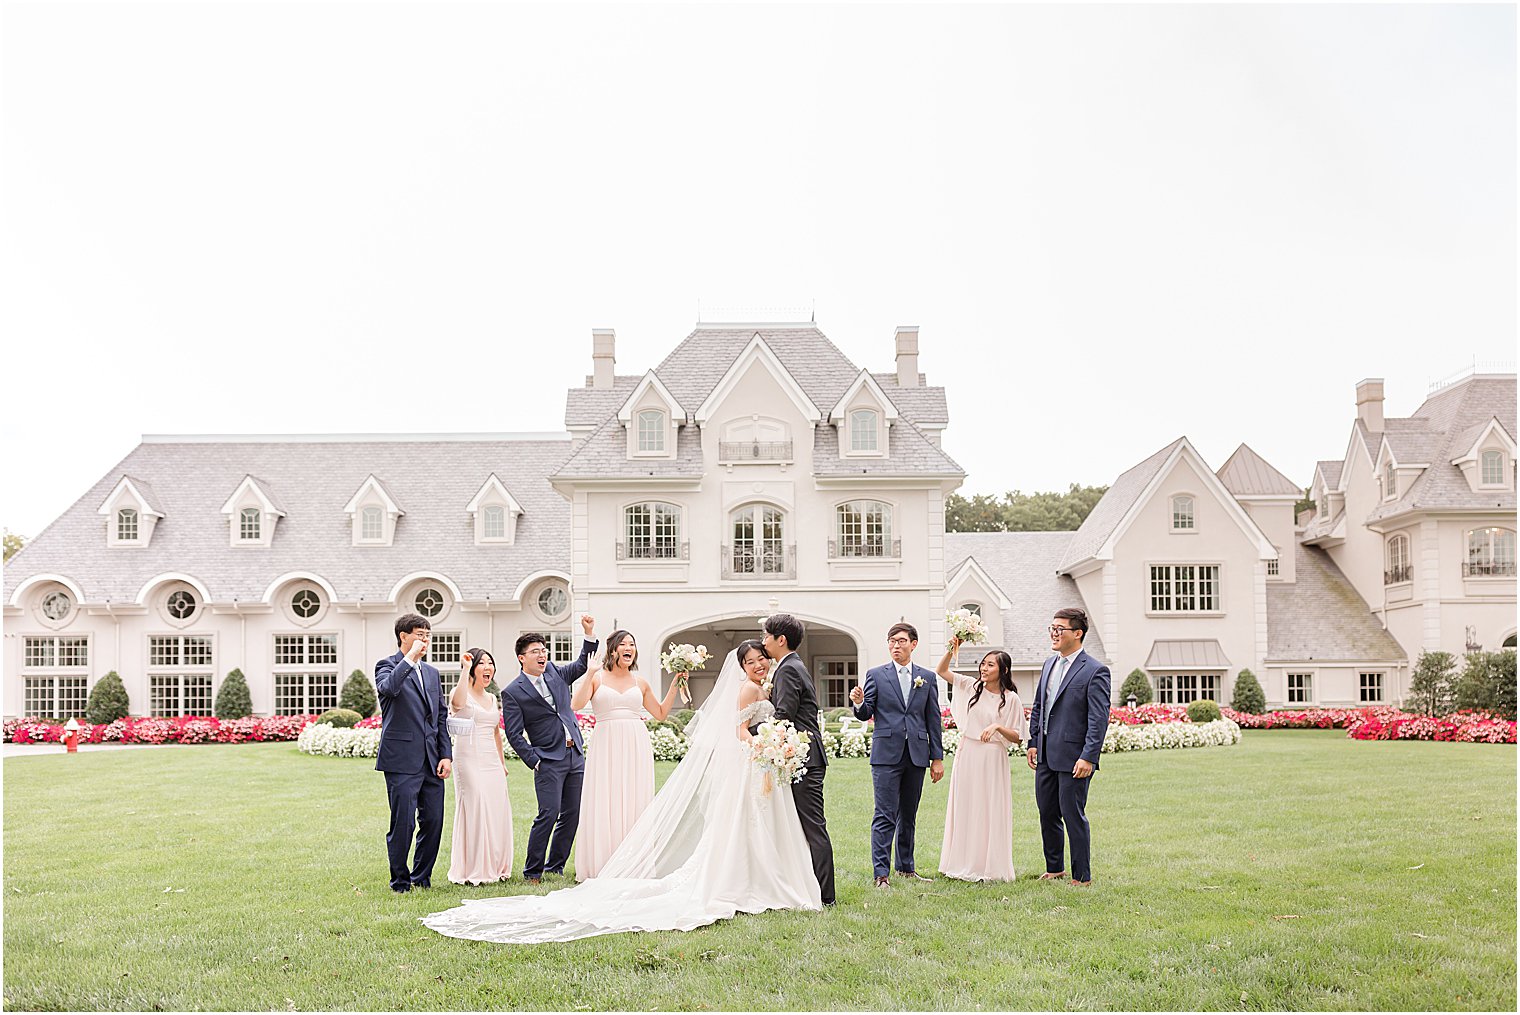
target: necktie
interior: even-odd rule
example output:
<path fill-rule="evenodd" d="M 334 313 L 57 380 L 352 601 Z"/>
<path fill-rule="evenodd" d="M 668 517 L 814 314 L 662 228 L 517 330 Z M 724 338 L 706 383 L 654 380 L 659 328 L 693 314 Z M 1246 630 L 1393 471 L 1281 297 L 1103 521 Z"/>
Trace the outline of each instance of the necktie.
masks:
<path fill-rule="evenodd" d="M 905 667 L 899 667 L 898 672 L 901 690 L 904 702 L 907 701 L 911 691 L 910 682 L 911 671 Z"/>
<path fill-rule="evenodd" d="M 1048 730 L 1048 722 L 1051 703 L 1055 700 L 1060 684 L 1064 677 L 1069 661 L 1067 657 L 1061 657 L 1053 668 L 1047 688 L 1047 700 L 1044 712 L 1044 725 Z"/>
<path fill-rule="evenodd" d="M 423 700 L 426 710 L 430 716 L 433 711 L 433 706 L 426 689 L 423 677 L 421 660 L 419 659 L 414 669 L 416 676 L 416 682 Z"/>

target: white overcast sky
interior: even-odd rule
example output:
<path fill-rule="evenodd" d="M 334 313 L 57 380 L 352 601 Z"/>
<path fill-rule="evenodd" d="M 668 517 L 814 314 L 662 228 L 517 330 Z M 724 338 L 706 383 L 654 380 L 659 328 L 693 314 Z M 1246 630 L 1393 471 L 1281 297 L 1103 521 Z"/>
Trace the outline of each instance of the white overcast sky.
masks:
<path fill-rule="evenodd" d="M 1343 454 L 1357 379 L 1385 376 L 1390 414 L 1412 413 L 1433 382 L 1477 360 L 1514 362 L 1516 331 L 1516 26 L 1513 6 L 1353 7 L 542 7 L 209 3 L 164 5 L 5 4 L 0 30 L 0 317 L 4 338 L 2 524 L 32 537 L 150 433 L 559 431 L 566 389 L 590 370 L 591 328 L 616 327 L 619 373 L 651 368 L 694 326 L 698 305 L 815 304 L 818 324 L 859 365 L 892 370 L 894 326 L 920 325 L 923 369 L 950 397 L 946 448 L 968 471 L 964 493 L 1103 483 L 1183 433 L 1216 468 L 1244 440 L 1302 485 L 1316 460 Z"/>

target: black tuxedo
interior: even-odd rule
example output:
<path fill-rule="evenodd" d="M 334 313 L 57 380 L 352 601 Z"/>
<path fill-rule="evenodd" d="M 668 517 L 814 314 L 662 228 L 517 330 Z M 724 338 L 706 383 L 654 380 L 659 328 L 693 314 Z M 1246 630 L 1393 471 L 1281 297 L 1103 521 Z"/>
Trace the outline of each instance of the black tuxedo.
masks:
<path fill-rule="evenodd" d="M 773 684 L 770 698 L 777 718 L 789 720 L 798 730 L 807 732 L 812 739 L 803 777 L 793 788 L 794 802 L 810 851 L 822 901 L 830 905 L 835 898 L 832 848 L 825 821 L 823 787 L 827 761 L 818 720 L 818 703 L 813 681 L 799 656 L 794 651 L 781 661 L 772 675 Z"/>

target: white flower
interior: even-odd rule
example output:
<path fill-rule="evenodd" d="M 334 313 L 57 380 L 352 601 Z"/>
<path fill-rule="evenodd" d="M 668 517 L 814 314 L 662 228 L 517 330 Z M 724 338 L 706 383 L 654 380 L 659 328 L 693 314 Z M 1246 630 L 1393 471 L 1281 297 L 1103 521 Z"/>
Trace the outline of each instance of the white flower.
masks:
<path fill-rule="evenodd" d="M 916 688 L 922 687 L 924 683 L 924 679 L 922 677 L 918 677 L 914 679 L 913 687 Z"/>

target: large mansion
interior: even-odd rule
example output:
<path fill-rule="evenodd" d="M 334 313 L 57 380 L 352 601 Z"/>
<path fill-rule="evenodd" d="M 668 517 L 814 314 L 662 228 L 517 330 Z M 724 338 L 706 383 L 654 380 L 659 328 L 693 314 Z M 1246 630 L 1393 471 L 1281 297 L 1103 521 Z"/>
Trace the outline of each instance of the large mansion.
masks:
<path fill-rule="evenodd" d="M 1183 436 L 1120 475 L 1077 532 L 946 533 L 944 500 L 965 478 L 939 440 L 950 419 L 945 392 L 918 372 L 918 329 L 897 329 L 895 370 L 877 373 L 853 364 L 813 324 L 699 324 L 658 366 L 639 374 L 616 374 L 614 333 L 594 331 L 592 373 L 566 396 L 564 434 L 232 436 L 150 436 L 7 564 L 4 576 L 4 714 L 78 716 L 91 686 L 109 670 L 121 674 L 136 714 L 208 713 L 225 673 L 242 670 L 258 713 L 313 713 L 335 705 L 343 680 L 394 650 L 392 619 L 413 610 L 432 619 L 434 660 L 450 679 L 461 648 L 488 646 L 509 677 L 514 639 L 525 630 L 545 632 L 558 659 L 577 651 L 575 616 L 594 613 L 600 637 L 621 626 L 640 639 L 643 673 L 658 678 L 658 651 L 674 640 L 729 651 L 770 612 L 789 611 L 807 622 L 804 654 L 826 706 L 840 705 L 863 670 L 885 658 L 885 629 L 901 618 L 920 626 L 919 662 L 932 667 L 945 643 L 945 610 L 970 605 L 989 621 L 993 645 L 1010 653 L 1024 694 L 1049 648 L 1043 630 L 1055 608 L 1081 604 L 1094 618 L 1088 649 L 1113 667 L 1115 696 L 1126 673 L 1142 669 L 1162 702 L 1227 697 L 1241 668 L 1254 671 L 1274 706 L 1399 702 L 1418 652 L 1515 644 L 1515 376 L 1475 375 L 1437 391 L 1408 419 L 1383 418 L 1381 381 L 1357 386 L 1357 415 L 1341 458 L 1318 463 L 1310 491 L 1316 509 L 1294 516 L 1304 490 L 1243 444 L 1216 471 Z M 956 665 L 971 670 L 985 648 L 964 649 Z M 718 670 L 712 663 L 693 687 L 699 700 Z"/>

